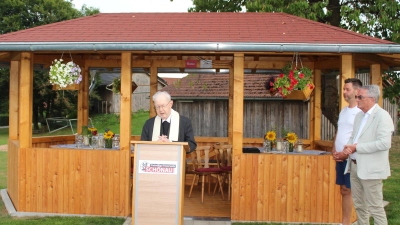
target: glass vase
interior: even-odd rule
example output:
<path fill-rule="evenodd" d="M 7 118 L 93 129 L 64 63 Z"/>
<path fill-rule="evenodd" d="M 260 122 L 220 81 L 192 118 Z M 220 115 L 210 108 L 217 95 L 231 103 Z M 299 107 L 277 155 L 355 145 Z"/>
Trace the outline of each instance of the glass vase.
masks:
<path fill-rule="evenodd" d="M 105 148 L 110 148 L 110 150 L 113 146 L 112 143 L 113 143 L 112 139 L 104 139 L 105 144 Z"/>
<path fill-rule="evenodd" d="M 289 143 L 289 152 L 293 152 L 294 146 L 294 144 L 293 143 Z"/>
<path fill-rule="evenodd" d="M 91 135 L 83 135 L 83 145 L 86 146 L 91 146 L 92 138 L 91 140 Z"/>
<path fill-rule="evenodd" d="M 263 146 L 264 150 L 264 154 L 265 153 L 271 152 L 272 144 L 272 142 L 267 140 L 264 140 Z"/>

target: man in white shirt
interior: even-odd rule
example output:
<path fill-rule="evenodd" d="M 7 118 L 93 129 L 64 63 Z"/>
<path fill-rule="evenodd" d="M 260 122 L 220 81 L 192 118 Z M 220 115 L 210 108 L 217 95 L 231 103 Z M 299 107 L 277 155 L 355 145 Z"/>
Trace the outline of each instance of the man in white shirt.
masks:
<path fill-rule="evenodd" d="M 353 204 L 351 192 L 350 178 L 350 174 L 344 174 L 347 162 L 348 155 L 343 153 L 344 146 L 347 144 L 353 130 L 353 126 L 355 117 L 357 113 L 361 111 L 357 106 L 357 102 L 355 98 L 358 89 L 362 86 L 362 82 L 356 78 L 350 78 L 345 80 L 345 83 L 343 89 L 343 97 L 349 104 L 348 106 L 344 107 L 341 111 L 339 115 L 338 125 L 338 129 L 335 138 L 334 144 L 332 150 L 333 158 L 336 162 L 336 184 L 340 185 L 340 189 L 342 197 L 342 225 L 351 225 L 351 213 Z"/>

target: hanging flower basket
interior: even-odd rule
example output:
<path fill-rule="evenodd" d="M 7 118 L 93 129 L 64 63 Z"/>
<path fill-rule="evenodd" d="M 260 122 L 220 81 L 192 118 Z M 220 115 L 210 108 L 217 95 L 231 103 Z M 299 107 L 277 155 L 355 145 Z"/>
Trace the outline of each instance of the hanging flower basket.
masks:
<path fill-rule="evenodd" d="M 283 98 L 290 100 L 300 100 L 307 101 L 309 100 L 313 90 L 314 90 L 314 86 L 313 83 L 309 83 L 303 90 L 296 90 L 292 91 L 287 95 Z"/>
<path fill-rule="evenodd" d="M 282 67 L 282 72 L 279 76 L 272 80 L 267 81 L 268 85 L 265 86 L 271 92 L 278 92 L 282 97 L 286 99 L 299 100 L 308 100 L 314 88 L 314 85 L 312 81 L 312 70 L 306 67 L 303 67 L 298 53 L 295 53 L 293 59 L 292 63 L 288 63 L 283 69 Z M 300 68 L 297 68 L 297 64 L 298 60 L 300 63 Z"/>
<path fill-rule="evenodd" d="M 51 66 L 50 67 L 49 75 L 50 83 L 54 85 L 52 90 L 78 90 L 79 88 L 79 84 L 82 80 L 81 70 L 79 66 L 72 61 L 65 63 L 64 64 L 62 59 L 56 60 L 58 59 L 54 60 Z"/>

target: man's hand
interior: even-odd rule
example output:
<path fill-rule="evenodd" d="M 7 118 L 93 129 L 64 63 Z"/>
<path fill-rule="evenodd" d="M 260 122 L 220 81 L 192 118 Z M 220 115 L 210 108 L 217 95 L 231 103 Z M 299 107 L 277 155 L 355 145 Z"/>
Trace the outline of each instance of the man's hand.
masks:
<path fill-rule="evenodd" d="M 348 155 L 353 153 L 356 152 L 356 145 L 358 144 L 353 144 L 351 145 L 345 145 L 343 151 L 344 153 Z"/>
<path fill-rule="evenodd" d="M 166 142 L 171 142 L 166 135 L 161 135 L 163 136 L 159 136 L 157 141 Z"/>
<path fill-rule="evenodd" d="M 336 150 L 333 154 L 333 159 L 338 162 L 342 162 L 348 158 L 348 154 L 347 156 L 344 152 L 336 152 Z"/>

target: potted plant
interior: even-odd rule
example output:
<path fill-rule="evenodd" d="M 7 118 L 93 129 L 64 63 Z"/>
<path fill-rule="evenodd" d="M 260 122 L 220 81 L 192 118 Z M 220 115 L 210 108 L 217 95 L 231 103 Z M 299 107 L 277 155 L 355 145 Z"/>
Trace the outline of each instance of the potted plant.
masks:
<path fill-rule="evenodd" d="M 121 86 L 121 81 L 120 77 L 116 78 L 115 78 L 112 83 L 112 89 L 113 93 L 118 94 L 120 94 Z M 137 85 L 133 80 L 132 83 L 132 94 L 138 86 Z"/>
<path fill-rule="evenodd" d="M 78 85 L 82 80 L 81 70 L 79 66 L 72 61 L 71 61 L 67 63 L 63 63 L 63 59 L 55 59 L 50 67 L 49 76 L 50 83 L 53 84 L 53 90 L 59 90 L 63 89 L 70 90 L 76 90 L 80 87 Z"/>
<path fill-rule="evenodd" d="M 314 88 L 314 85 L 312 81 L 312 70 L 306 67 L 296 68 L 292 69 L 292 64 L 288 64 L 282 69 L 282 73 L 272 81 L 269 82 L 270 89 L 277 92 L 284 98 L 291 99 L 304 100 L 308 100 Z"/>

